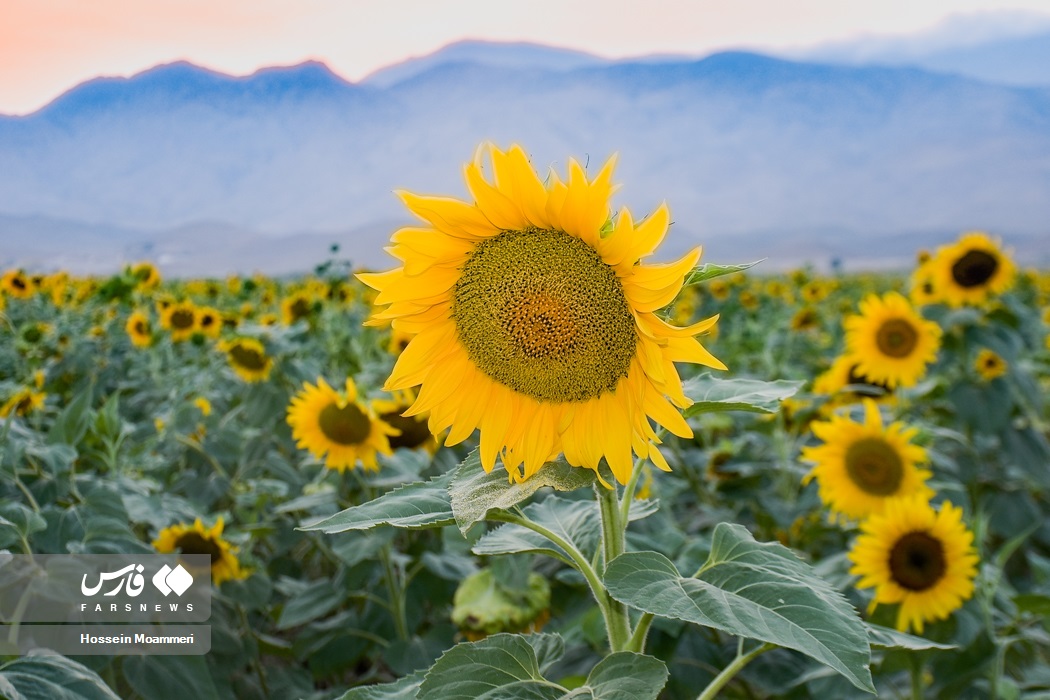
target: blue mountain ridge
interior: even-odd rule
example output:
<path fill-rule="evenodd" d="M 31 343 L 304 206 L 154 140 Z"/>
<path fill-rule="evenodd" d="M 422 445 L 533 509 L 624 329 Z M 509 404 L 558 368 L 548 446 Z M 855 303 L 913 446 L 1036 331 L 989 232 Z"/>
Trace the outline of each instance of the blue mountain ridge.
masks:
<path fill-rule="evenodd" d="M 848 257 L 862 265 L 888 253 L 879 240 L 913 241 L 917 247 L 945 240 L 968 228 L 985 228 L 1019 240 L 1019 252 L 1043 256 L 1050 204 L 1050 90 L 997 85 L 913 68 L 839 66 L 783 60 L 746 52 L 726 52 L 699 59 L 667 57 L 642 61 L 613 61 L 583 56 L 552 69 L 558 55 L 486 45 L 437 60 L 421 59 L 407 70 L 350 84 L 316 61 L 235 78 L 184 63 L 161 66 L 128 79 L 97 79 L 76 87 L 33 115 L 0 118 L 0 203 L 0 236 L 41 216 L 138 230 L 144 242 L 205 220 L 262 240 L 303 232 L 337 236 L 353 230 L 357 238 L 343 241 L 366 263 L 383 264 L 382 243 L 398 220 L 410 221 L 391 191 L 400 188 L 462 196 L 459 168 L 482 139 L 525 145 L 538 168 L 562 167 L 569 154 L 594 164 L 619 151 L 618 180 L 627 184 L 620 199 L 641 215 L 666 198 L 676 221 L 673 247 L 681 249 L 700 242 L 727 256 L 796 239 L 795 258 Z"/>

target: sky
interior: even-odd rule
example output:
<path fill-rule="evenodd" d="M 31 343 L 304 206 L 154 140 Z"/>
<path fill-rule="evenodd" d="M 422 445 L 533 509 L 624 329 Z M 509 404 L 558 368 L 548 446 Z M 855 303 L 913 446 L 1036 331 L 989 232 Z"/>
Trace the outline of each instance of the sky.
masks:
<path fill-rule="evenodd" d="M 0 114 L 25 114 L 36 110 L 70 88 L 95 76 L 129 76 L 159 64 L 183 59 L 227 74 L 246 75 L 261 67 L 321 60 L 346 79 L 356 81 L 379 68 L 432 52 L 457 40 L 527 41 L 578 49 L 611 58 L 658 53 L 702 54 L 724 48 L 791 49 L 871 34 L 902 34 L 928 29 L 951 14 L 1012 9 L 1050 13 L 1050 0 L 643 0 L 210 0 L 0 0 Z"/>

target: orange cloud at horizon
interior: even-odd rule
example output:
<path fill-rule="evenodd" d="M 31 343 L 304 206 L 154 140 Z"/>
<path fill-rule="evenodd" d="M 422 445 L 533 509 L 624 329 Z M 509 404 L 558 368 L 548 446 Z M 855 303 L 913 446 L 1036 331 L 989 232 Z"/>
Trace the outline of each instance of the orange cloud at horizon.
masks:
<path fill-rule="evenodd" d="M 0 114 L 23 114 L 34 111 L 76 84 L 100 75 L 130 75 L 162 63 L 183 60 L 239 76 L 269 65 L 290 65 L 310 59 L 322 60 L 345 78 L 355 81 L 383 66 L 428 53 L 457 40 L 468 38 L 502 41 L 528 41 L 578 49 L 610 57 L 672 52 L 695 54 L 735 46 L 782 47 L 799 46 L 866 33 L 910 32 L 932 25 L 950 13 L 1005 8 L 1050 12 L 1050 0 L 887 0 L 877 3 L 843 3 L 839 0 L 692 0 L 648 0 L 641 15 L 636 0 L 533 0 L 529 2 L 482 0 L 294 0 L 0 0 Z"/>

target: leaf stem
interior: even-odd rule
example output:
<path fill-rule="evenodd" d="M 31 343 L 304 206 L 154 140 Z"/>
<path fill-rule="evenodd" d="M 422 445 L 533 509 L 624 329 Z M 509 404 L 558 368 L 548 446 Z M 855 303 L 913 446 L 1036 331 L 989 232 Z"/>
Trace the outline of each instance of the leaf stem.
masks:
<path fill-rule="evenodd" d="M 697 700 L 713 700 L 721 689 L 726 685 L 750 662 L 759 655 L 777 647 L 769 643 L 763 643 L 748 653 L 743 655 L 738 654 L 734 661 L 719 673 L 697 698 Z"/>
<path fill-rule="evenodd" d="M 602 567 L 607 567 L 610 562 L 625 551 L 625 534 L 626 518 L 620 518 L 620 505 L 615 487 L 606 488 L 596 483 L 594 487 L 599 504 L 602 528 L 602 547 L 604 562 Z M 622 651 L 626 649 L 631 635 L 630 623 L 626 605 L 609 597 L 608 615 L 606 619 L 609 636 L 610 647 L 612 652 Z"/>

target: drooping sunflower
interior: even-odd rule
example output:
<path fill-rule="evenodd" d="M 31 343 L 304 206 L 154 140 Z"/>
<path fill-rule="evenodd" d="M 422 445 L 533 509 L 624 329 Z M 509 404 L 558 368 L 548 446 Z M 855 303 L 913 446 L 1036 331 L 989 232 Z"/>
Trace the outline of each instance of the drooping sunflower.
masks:
<path fill-rule="evenodd" d="M 153 338 L 151 326 L 149 319 L 144 312 L 138 310 L 129 315 L 128 319 L 125 325 L 125 329 L 133 345 L 137 347 L 147 347 L 151 345 Z"/>
<path fill-rule="evenodd" d="M 36 292 L 36 288 L 31 279 L 23 271 L 16 269 L 11 269 L 4 272 L 0 280 L 0 288 L 9 296 L 20 299 L 27 299 L 33 296 Z"/>
<path fill-rule="evenodd" d="M 390 252 L 404 264 L 389 272 L 357 275 L 378 292 L 376 303 L 384 308 L 368 322 L 416 334 L 399 358 L 384 389 L 390 391 L 423 385 L 408 415 L 431 411 L 429 426 L 434 434 L 450 428 L 447 444 L 459 443 L 480 427 L 481 464 L 491 471 L 499 454 L 512 479 L 523 481 L 561 452 L 570 464 L 596 470 L 603 456 L 621 484 L 629 479 L 633 466 L 632 452 L 670 470 L 657 445 L 649 417 L 685 438 L 693 434 L 676 407 L 690 406 L 673 362 L 692 362 L 724 370 L 725 365 L 703 348 L 694 336 L 715 326 L 718 316 L 681 328 L 669 325 L 654 313 L 673 301 L 700 255 L 699 247 L 672 264 L 642 265 L 638 261 L 652 254 L 666 233 L 670 217 L 664 204 L 639 225 L 625 208 L 611 221 L 609 203 L 614 158 L 590 181 L 577 161 L 570 159 L 567 183 L 551 172 L 546 183 L 535 174 L 522 148 L 515 146 L 504 152 L 491 146 L 492 182 L 482 174 L 481 151 L 463 172 L 474 203 L 399 192 L 406 205 L 425 224 L 396 231 Z"/>
<path fill-rule="evenodd" d="M 267 353 L 262 343 L 253 338 L 236 338 L 220 344 L 219 349 L 226 354 L 229 365 L 238 376 L 246 382 L 253 383 L 267 380 L 273 367 L 273 359 Z"/>
<path fill-rule="evenodd" d="M 962 521 L 962 511 L 947 501 L 936 512 L 925 498 L 919 495 L 889 500 L 882 514 L 874 515 L 862 525 L 862 533 L 851 549 L 849 557 L 853 564 L 850 573 L 861 577 L 858 588 L 876 588 L 871 606 L 900 603 L 896 626 L 901 631 L 913 630 L 922 633 L 925 622 L 944 619 L 971 597 L 978 559 L 973 543 L 973 535 Z"/>
<path fill-rule="evenodd" d="M 389 437 L 399 432 L 378 418 L 373 410 L 359 400 L 356 386 L 351 378 L 347 378 L 344 392 L 335 391 L 323 378 L 319 378 L 316 386 L 304 382 L 304 389 L 293 398 L 288 408 L 287 421 L 291 427 L 299 448 L 306 449 L 318 459 L 323 457 L 327 468 L 342 471 L 355 467 L 358 461 L 368 470 L 378 470 L 377 453 L 392 455 Z"/>
<path fill-rule="evenodd" d="M 974 362 L 974 367 L 983 381 L 990 381 L 1005 374 L 1008 368 L 1006 361 L 999 355 L 993 351 L 987 348 L 983 348 L 978 353 Z"/>
<path fill-rule="evenodd" d="M 917 466 L 927 461 L 925 449 L 911 442 L 918 431 L 899 422 L 884 427 L 878 406 L 868 398 L 864 403 L 865 423 L 857 423 L 845 416 L 835 415 L 827 421 L 817 421 L 812 424 L 812 432 L 825 444 L 802 448 L 802 459 L 816 464 L 803 481 L 817 480 L 820 498 L 835 514 L 858 520 L 882 511 L 888 499 L 915 494 L 928 499 L 935 494 L 925 483 L 932 473 Z"/>
<path fill-rule="evenodd" d="M 962 235 L 956 243 L 941 247 L 927 264 L 931 273 L 934 287 L 945 302 L 954 307 L 981 304 L 991 295 L 1005 292 L 1013 283 L 1016 272 L 1016 266 L 1007 253 L 1003 250 L 999 241 L 981 232 L 970 232 Z"/>
<path fill-rule="evenodd" d="M 152 289 L 159 285 L 161 278 L 158 270 L 155 265 L 147 261 L 143 261 L 135 264 L 130 267 L 129 271 L 131 275 L 136 281 L 136 287 L 141 290 L 147 290 Z"/>
<path fill-rule="evenodd" d="M 27 387 L 20 387 L 0 406 L 0 418 L 6 418 L 12 415 L 24 417 L 29 414 L 43 409 L 47 394 Z"/>
<path fill-rule="evenodd" d="M 392 399 L 374 399 L 371 403 L 373 409 L 380 420 L 399 431 L 399 435 L 393 435 L 388 438 L 391 448 L 424 449 L 433 455 L 437 451 L 438 444 L 436 437 L 430 432 L 427 414 L 418 414 L 410 416 L 403 415 L 412 405 L 416 398 L 415 393 L 410 390 L 395 391 Z"/>
<path fill-rule="evenodd" d="M 162 530 L 152 544 L 158 553 L 207 554 L 211 559 L 211 578 L 214 585 L 219 587 L 224 581 L 244 579 L 249 573 L 241 567 L 237 557 L 238 548 L 225 539 L 222 535 L 224 528 L 224 521 L 221 516 L 210 529 L 205 527 L 199 517 L 192 524 L 178 523 Z"/>
<path fill-rule="evenodd" d="M 936 323 L 923 319 L 903 296 L 896 292 L 890 292 L 880 297 L 873 293 L 860 302 L 860 315 L 849 316 L 845 321 L 847 354 L 856 361 L 858 370 L 870 380 L 884 383 L 891 388 L 914 386 L 926 371 L 927 365 L 935 360 L 940 343 L 941 329 Z"/>
<path fill-rule="evenodd" d="M 170 331 L 170 337 L 173 342 L 181 342 L 190 338 L 197 329 L 197 307 L 189 300 L 169 304 L 161 311 L 160 322 L 162 327 Z"/>

